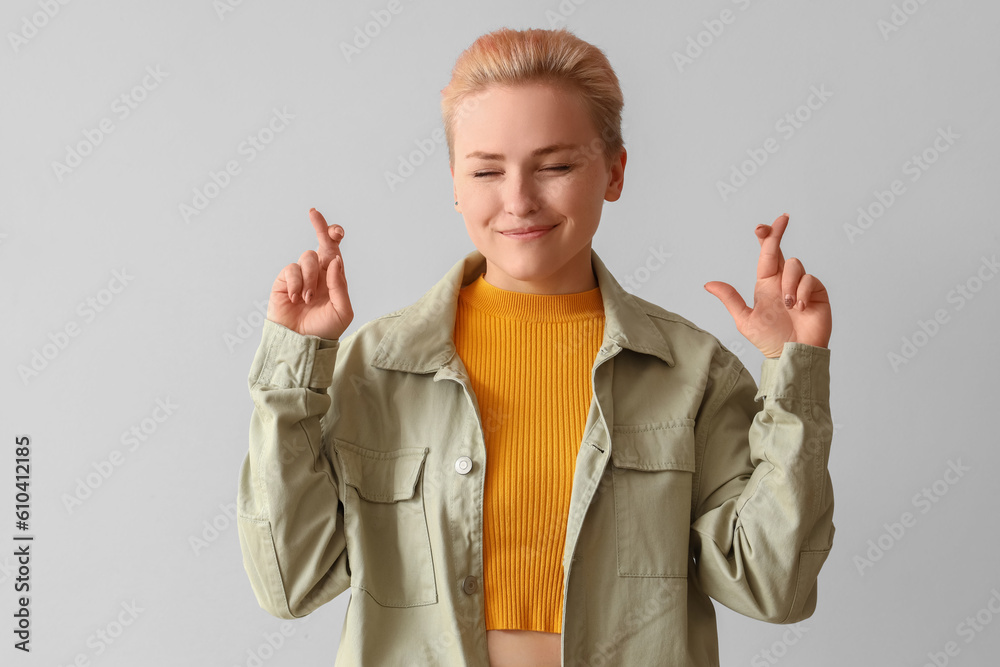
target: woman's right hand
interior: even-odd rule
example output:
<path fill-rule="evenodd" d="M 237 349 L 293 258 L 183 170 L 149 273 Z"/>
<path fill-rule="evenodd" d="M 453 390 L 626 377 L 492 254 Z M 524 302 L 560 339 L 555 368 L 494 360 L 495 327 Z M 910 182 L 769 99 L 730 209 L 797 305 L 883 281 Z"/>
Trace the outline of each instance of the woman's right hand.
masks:
<path fill-rule="evenodd" d="M 267 319 L 282 325 L 303 335 L 313 335 L 327 339 L 338 339 L 351 323 L 354 314 L 350 303 L 342 257 L 339 246 L 345 232 L 340 225 L 328 225 L 323 216 L 314 208 L 309 213 L 311 222 L 316 231 L 319 242 L 319 252 L 311 250 L 302 253 L 298 261 L 284 267 L 273 284 L 267 311 Z"/>

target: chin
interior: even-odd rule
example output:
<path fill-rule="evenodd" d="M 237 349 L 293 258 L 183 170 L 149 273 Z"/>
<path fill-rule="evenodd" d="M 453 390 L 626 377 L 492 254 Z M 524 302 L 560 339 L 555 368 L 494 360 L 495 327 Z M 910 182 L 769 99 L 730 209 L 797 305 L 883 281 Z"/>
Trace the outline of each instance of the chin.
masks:
<path fill-rule="evenodd" d="M 494 262 L 504 273 L 517 280 L 528 282 L 535 282 L 547 279 L 559 270 L 561 264 L 553 258 L 528 256 L 513 258 L 507 257 L 499 262 Z"/>

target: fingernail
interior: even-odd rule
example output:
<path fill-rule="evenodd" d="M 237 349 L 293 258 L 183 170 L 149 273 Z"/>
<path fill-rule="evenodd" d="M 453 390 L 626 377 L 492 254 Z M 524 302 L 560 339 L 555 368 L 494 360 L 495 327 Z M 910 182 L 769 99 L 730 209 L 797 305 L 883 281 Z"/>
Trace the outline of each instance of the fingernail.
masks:
<path fill-rule="evenodd" d="M 803 301 L 799 300 L 796 305 L 799 311 L 804 310 L 805 306 L 805 304 Z"/>
<path fill-rule="evenodd" d="M 304 295 L 304 300 L 307 304 L 309 302 L 312 294 L 312 290 L 307 290 Z"/>
<path fill-rule="evenodd" d="M 794 296 L 789 294 L 784 296 L 784 304 L 786 309 L 790 309 L 795 305 L 795 301 Z"/>

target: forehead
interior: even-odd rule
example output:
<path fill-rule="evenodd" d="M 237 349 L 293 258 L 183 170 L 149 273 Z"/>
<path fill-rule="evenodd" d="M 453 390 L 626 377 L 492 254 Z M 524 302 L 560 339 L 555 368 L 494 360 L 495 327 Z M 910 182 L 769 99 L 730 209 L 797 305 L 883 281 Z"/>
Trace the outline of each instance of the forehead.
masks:
<path fill-rule="evenodd" d="M 513 86 L 492 86 L 465 99 L 459 108 L 454 127 L 454 137 L 459 159 L 473 151 L 503 153 L 524 151 L 529 152 L 541 146 L 557 143 L 570 143 L 583 144 L 598 135 L 581 94 L 566 86 L 534 82 Z"/>

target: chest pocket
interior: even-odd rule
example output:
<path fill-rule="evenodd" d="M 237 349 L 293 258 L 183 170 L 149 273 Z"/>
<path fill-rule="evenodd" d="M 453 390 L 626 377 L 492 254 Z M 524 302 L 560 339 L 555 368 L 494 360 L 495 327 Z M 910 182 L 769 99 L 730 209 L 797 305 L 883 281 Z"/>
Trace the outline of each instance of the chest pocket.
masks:
<path fill-rule="evenodd" d="M 431 604 L 438 600 L 424 502 L 421 474 L 428 448 L 403 448 L 387 452 L 371 450 L 335 438 L 334 448 L 340 460 L 342 476 L 347 487 L 347 495 L 343 500 L 345 509 L 344 520 L 353 586 L 366 591 L 378 604 L 388 607 L 404 607 Z"/>
<path fill-rule="evenodd" d="M 685 418 L 663 423 L 631 426 L 615 426 L 613 430 L 611 456 L 615 511 L 618 575 L 623 576 L 662 577 L 687 577 L 692 481 L 695 463 L 694 420 Z"/>

